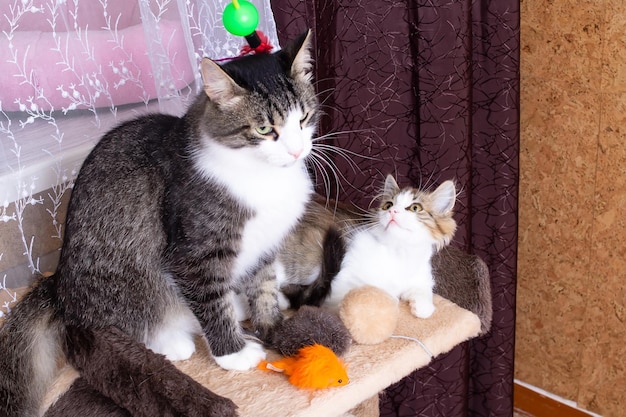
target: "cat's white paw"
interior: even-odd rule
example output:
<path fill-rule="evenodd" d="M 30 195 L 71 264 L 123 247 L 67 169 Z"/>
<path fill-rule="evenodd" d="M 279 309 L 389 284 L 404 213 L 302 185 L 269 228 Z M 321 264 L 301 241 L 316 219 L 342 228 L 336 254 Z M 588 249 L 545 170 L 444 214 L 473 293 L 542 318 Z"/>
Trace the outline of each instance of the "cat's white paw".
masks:
<path fill-rule="evenodd" d="M 419 318 L 425 319 L 430 317 L 435 311 L 435 307 L 432 302 L 418 301 L 414 301 L 410 303 L 411 305 L 411 311 L 413 315 Z"/>
<path fill-rule="evenodd" d="M 290 302 L 287 297 L 283 293 L 279 291 L 277 295 L 278 301 L 278 306 L 280 310 L 286 310 L 290 308 L 291 307 Z"/>
<path fill-rule="evenodd" d="M 147 347 L 156 352 L 165 355 L 168 360 L 175 361 L 189 359 L 195 351 L 195 344 L 191 334 L 181 332 L 181 333 L 174 335 L 170 333 L 168 339 L 163 334 L 151 342 Z"/>
<path fill-rule="evenodd" d="M 266 353 L 263 349 L 262 345 L 256 342 L 250 341 L 246 341 L 246 344 L 242 350 L 228 355 L 220 356 L 213 356 L 218 365 L 223 368 L 229 370 L 245 371 L 257 366 L 260 361 L 266 359 Z"/>
<path fill-rule="evenodd" d="M 149 338 L 145 341 L 147 347 L 157 353 L 165 355 L 169 360 L 174 361 L 189 359 L 196 349 L 194 339 L 195 335 L 200 333 L 201 329 L 197 320 L 193 314 L 189 309 L 179 308 L 181 309 L 173 308 L 165 315 L 163 320 L 160 325 Z"/>

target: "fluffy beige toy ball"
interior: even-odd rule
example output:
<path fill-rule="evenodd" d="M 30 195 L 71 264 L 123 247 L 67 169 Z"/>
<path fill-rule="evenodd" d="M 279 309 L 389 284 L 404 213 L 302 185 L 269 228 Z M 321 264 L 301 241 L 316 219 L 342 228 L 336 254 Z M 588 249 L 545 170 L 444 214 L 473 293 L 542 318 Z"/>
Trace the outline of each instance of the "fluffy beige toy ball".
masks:
<path fill-rule="evenodd" d="M 360 344 L 377 344 L 382 342 L 392 335 L 397 325 L 399 313 L 399 309 L 398 300 L 383 290 L 372 286 L 364 286 L 350 291 L 341 302 L 339 308 L 339 314 L 342 321 L 349 331 L 354 341 Z"/>

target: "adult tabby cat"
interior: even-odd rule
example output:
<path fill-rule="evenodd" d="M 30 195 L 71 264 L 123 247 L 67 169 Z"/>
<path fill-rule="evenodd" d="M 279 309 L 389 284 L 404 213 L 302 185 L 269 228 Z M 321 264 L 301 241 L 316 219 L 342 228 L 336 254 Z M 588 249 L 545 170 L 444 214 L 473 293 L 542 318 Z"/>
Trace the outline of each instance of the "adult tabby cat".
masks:
<path fill-rule="evenodd" d="M 182 118 L 158 114 L 142 117 L 117 127 L 105 135 L 84 162 L 72 192 L 63 247 L 57 271 L 52 277 L 42 280 L 16 307 L 0 331 L 0 415 L 15 417 L 38 415 L 40 400 L 56 370 L 56 357 L 66 357 L 88 383 L 134 415 L 194 415 L 229 417 L 237 414 L 233 403 L 197 387 L 154 351 L 174 360 L 187 358 L 194 352 L 194 334 L 203 334 L 217 363 L 225 369 L 247 370 L 266 356 L 260 343 L 245 337 L 233 313 L 232 293 L 242 288 L 251 300 L 252 320 L 258 336 L 265 341 L 282 317 L 276 302 L 276 289 L 272 264 L 278 247 L 300 218 L 313 190 L 304 162 L 312 148 L 312 138 L 318 118 L 318 103 L 311 81 L 309 37 L 305 34 L 277 53 L 247 56 L 219 65 L 208 59 L 202 60 L 203 91 Z M 199 409 L 189 410 L 191 402 Z"/>
<path fill-rule="evenodd" d="M 449 243 L 456 229 L 456 223 L 452 217 L 456 196 L 454 182 L 446 181 L 432 192 L 407 187 L 401 188 L 390 174 L 385 181 L 378 208 L 361 216 L 352 209 L 340 206 L 332 209 L 320 202 L 311 202 L 302 221 L 289 238 L 277 259 L 277 273 L 282 291 L 288 298 L 292 307 L 298 307 L 303 304 L 337 307 L 345 295 L 352 289 L 367 285 L 379 287 L 400 299 L 408 301 L 415 316 L 426 319 L 434 312 L 433 295 L 434 282 L 431 265 L 431 259 L 434 253 Z"/>

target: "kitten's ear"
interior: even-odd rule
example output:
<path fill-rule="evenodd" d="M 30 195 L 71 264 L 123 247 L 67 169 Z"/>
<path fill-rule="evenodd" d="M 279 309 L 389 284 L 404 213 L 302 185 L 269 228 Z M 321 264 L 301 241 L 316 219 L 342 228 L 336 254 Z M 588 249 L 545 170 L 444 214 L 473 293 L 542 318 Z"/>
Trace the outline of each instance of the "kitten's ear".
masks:
<path fill-rule="evenodd" d="M 245 90 L 241 87 L 215 62 L 208 58 L 203 58 L 201 64 L 201 73 L 205 92 L 209 99 L 222 107 L 233 107 L 240 101 Z"/>
<path fill-rule="evenodd" d="M 400 188 L 397 183 L 394 177 L 390 174 L 388 174 L 385 180 L 383 192 L 384 196 L 389 196 L 387 197 L 393 196 L 399 192 Z"/>
<path fill-rule="evenodd" d="M 432 209 L 438 214 L 443 214 L 448 212 L 452 210 L 455 204 L 456 198 L 456 189 L 453 181 L 449 180 L 444 182 L 431 194 L 432 204 Z"/>
<path fill-rule="evenodd" d="M 290 74 L 292 78 L 301 80 L 308 83 L 312 81 L 312 58 L 310 49 L 311 49 L 312 38 L 311 31 L 307 29 L 307 31 L 291 42 L 283 49 L 291 63 L 290 70 Z"/>

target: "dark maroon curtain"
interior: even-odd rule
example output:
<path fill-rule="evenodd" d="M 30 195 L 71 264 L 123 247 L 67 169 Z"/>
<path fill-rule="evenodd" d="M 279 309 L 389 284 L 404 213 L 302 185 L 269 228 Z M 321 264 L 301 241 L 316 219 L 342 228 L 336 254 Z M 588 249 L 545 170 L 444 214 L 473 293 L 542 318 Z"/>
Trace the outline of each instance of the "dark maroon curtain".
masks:
<path fill-rule="evenodd" d="M 342 132 L 328 142 L 355 153 L 352 157 L 358 168 L 352 166 L 339 156 L 333 158 L 339 169 L 340 186 L 320 187 L 323 193 L 338 193 L 339 198 L 366 205 L 387 173 L 395 173 L 400 183 L 431 187 L 447 179 L 455 179 L 461 192 L 456 207 L 459 228 L 453 244 L 482 257 L 490 267 L 493 290 L 494 320 L 490 334 L 461 345 L 388 389 L 381 397 L 381 416 L 512 416 L 516 265 L 519 126 L 519 0 L 272 0 L 281 43 L 311 27 L 315 41 L 317 88 L 326 113 L 321 126 L 321 134 Z"/>

